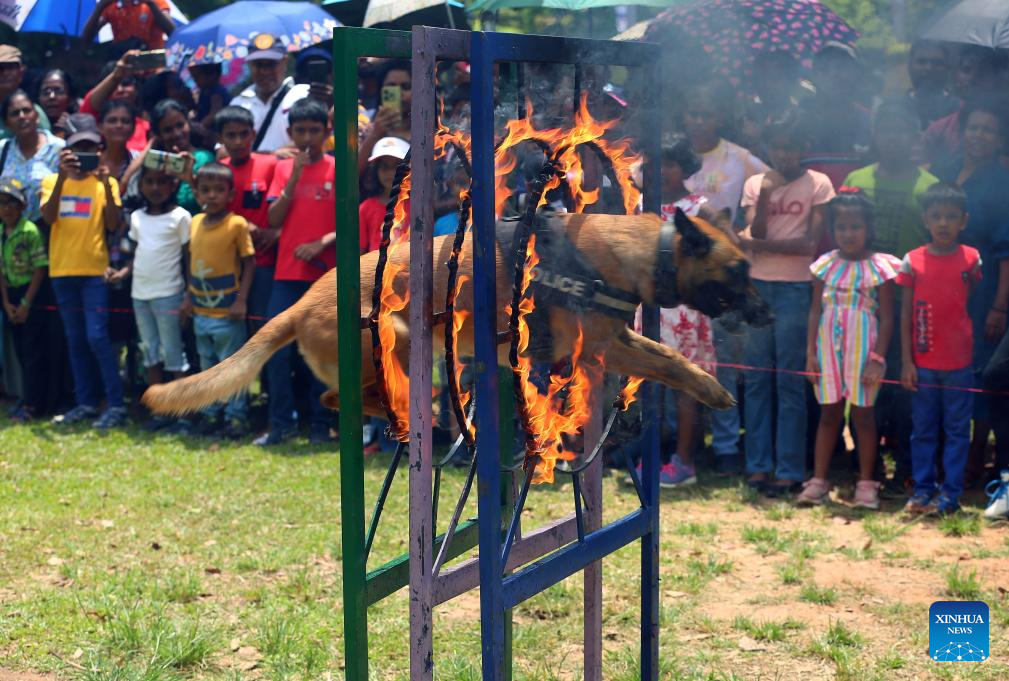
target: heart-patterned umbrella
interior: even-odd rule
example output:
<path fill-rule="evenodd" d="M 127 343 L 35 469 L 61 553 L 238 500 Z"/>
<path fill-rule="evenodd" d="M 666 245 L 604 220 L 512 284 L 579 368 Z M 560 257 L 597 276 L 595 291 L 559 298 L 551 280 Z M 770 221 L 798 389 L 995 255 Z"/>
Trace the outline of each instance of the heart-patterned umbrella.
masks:
<path fill-rule="evenodd" d="M 827 7 L 814 0 L 702 0 L 671 8 L 655 18 L 642 39 L 668 45 L 674 59 L 681 60 L 697 56 L 696 62 L 727 78 L 734 86 L 738 86 L 750 76 L 753 60 L 758 53 L 782 51 L 791 54 L 808 65 L 813 55 L 826 43 L 835 41 L 850 45 L 859 37 L 858 33 Z"/>

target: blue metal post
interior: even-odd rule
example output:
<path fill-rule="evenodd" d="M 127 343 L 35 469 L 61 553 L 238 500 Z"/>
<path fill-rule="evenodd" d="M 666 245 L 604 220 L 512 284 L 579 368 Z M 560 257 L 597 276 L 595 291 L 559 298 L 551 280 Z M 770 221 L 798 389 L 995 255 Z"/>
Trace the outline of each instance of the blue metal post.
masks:
<path fill-rule="evenodd" d="M 661 386 L 646 384 L 643 388 L 642 418 L 644 430 L 643 445 L 643 473 L 644 511 L 649 517 L 651 530 L 641 540 L 641 680 L 646 681 L 657 681 L 659 673 L 659 558 L 660 522 L 660 495 L 658 482 L 660 435 L 658 406 Z M 651 86 L 647 91 L 642 121 L 645 161 L 643 172 L 643 206 L 646 212 L 661 214 L 661 185 L 659 140 L 661 136 L 661 120 L 658 109 L 661 98 L 661 84 L 658 60 L 643 66 L 646 80 Z M 646 335 L 654 340 L 659 338 L 658 308 L 647 305 L 643 312 L 643 328 Z"/>
<path fill-rule="evenodd" d="M 487 53 L 484 33 L 474 33 L 471 40 L 472 91 L 471 96 L 472 127 L 473 195 L 475 389 L 476 395 L 478 503 L 480 523 L 479 536 L 482 655 L 482 676 L 485 681 L 500 681 L 505 650 L 504 608 L 502 595 L 500 470 L 498 413 L 497 330 L 495 215 L 494 121 L 493 62 Z"/>

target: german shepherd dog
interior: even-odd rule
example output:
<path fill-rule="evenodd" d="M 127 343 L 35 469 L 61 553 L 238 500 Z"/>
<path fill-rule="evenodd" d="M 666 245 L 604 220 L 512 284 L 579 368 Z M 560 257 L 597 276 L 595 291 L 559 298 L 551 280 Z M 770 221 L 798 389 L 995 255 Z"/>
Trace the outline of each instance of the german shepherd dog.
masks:
<path fill-rule="evenodd" d="M 238 352 L 212 368 L 196 375 L 147 389 L 142 401 L 155 413 L 178 414 L 195 411 L 247 389 L 270 357 L 279 349 L 295 339 L 310 369 L 329 389 L 322 397 L 323 404 L 335 410 L 339 405 L 335 270 L 330 271 L 316 282 L 298 302 L 263 326 Z M 548 315 L 554 361 L 571 354 L 580 329 L 583 344 L 581 356 L 590 362 L 600 357 L 607 373 L 638 376 L 685 392 L 714 409 L 732 407 L 735 398 L 711 376 L 677 352 L 631 330 L 625 320 L 590 309 L 579 316 L 565 308 L 551 307 Z M 738 311 L 746 321 L 759 326 L 771 320 L 766 306 L 751 283 L 746 257 L 725 232 L 702 220 L 677 214 L 674 249 L 678 301 L 714 318 L 728 311 Z M 612 287 L 635 295 L 648 305 L 656 301 L 656 269 L 661 222 L 656 215 L 621 216 L 577 214 L 556 217 L 569 240 Z M 362 385 L 366 415 L 385 416 L 376 387 L 369 329 L 362 330 Z M 505 303 L 510 301 L 513 272 L 508 272 L 500 246 L 497 250 L 497 329 L 502 333 L 509 327 Z M 466 276 L 456 302 L 456 309 L 472 313 L 472 238 L 467 234 L 458 271 Z M 391 317 L 396 333 L 395 351 L 403 367 L 409 366 L 409 306 Z M 377 251 L 361 256 L 362 287 L 361 300 L 362 315 L 369 315 Z M 398 268 L 393 287 L 402 296 L 408 289 L 409 246 L 391 250 L 388 267 Z M 459 356 L 473 355 L 472 314 L 457 335 Z M 448 269 L 435 268 L 434 301 L 445 304 Z M 434 239 L 434 262 L 446 262 L 451 254 L 452 236 Z M 434 348 L 444 348 L 444 326 L 436 326 Z M 507 364 L 508 343 L 499 346 L 499 361 Z"/>

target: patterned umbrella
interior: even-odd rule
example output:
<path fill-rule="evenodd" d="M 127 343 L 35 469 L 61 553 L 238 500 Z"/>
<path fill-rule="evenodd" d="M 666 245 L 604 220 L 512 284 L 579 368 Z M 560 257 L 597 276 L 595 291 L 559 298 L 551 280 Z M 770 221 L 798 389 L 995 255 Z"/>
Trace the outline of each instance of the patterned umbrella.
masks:
<path fill-rule="evenodd" d="M 183 63 L 191 64 L 221 63 L 244 58 L 250 52 L 255 51 L 255 39 L 261 34 L 268 34 L 281 43 L 288 52 L 295 52 L 332 37 L 332 30 L 340 23 L 316 5 L 306 2 L 294 2 L 251 0 L 240 0 L 195 19 L 187 26 L 178 28 L 170 37 L 166 48 L 169 66 L 176 67 Z"/>
<path fill-rule="evenodd" d="M 675 55 L 694 53 L 703 57 L 708 66 L 737 86 L 750 76 L 752 63 L 758 52 L 786 51 L 809 65 L 812 56 L 827 42 L 836 41 L 851 45 L 860 35 L 828 8 L 815 0 L 701 0 L 672 8 L 657 17 L 645 33 L 644 40 L 668 44 Z"/>

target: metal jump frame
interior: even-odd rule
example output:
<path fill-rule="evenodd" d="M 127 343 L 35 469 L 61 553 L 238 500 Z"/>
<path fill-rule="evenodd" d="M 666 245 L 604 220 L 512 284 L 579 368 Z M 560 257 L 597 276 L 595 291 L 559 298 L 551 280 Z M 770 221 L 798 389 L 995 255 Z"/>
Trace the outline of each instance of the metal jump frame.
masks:
<path fill-rule="evenodd" d="M 579 571 L 585 570 L 585 679 L 601 679 L 601 577 L 599 559 L 634 541 L 642 539 L 641 574 L 641 679 L 658 679 L 658 546 L 659 542 L 658 433 L 655 387 L 643 386 L 645 438 L 641 508 L 601 528 L 601 506 L 588 504 L 590 532 L 543 558 L 507 576 L 502 562 L 501 513 L 494 493 L 500 483 L 497 446 L 498 381 L 496 340 L 496 271 L 495 262 L 494 65 L 498 62 L 617 65 L 644 68 L 650 101 L 644 102 L 641 147 L 646 159 L 644 170 L 644 210 L 658 214 L 660 206 L 659 171 L 659 50 L 656 45 L 494 33 L 474 33 L 470 49 L 473 180 L 475 385 L 477 429 L 478 512 L 480 523 L 480 579 L 483 680 L 492 681 L 504 678 L 505 636 L 505 613 L 514 606 Z M 646 310 L 645 325 L 651 336 L 657 331 L 657 309 Z M 586 476 L 589 497 L 599 496 L 599 478 Z M 598 477 L 600 461 L 591 467 Z"/>
<path fill-rule="evenodd" d="M 341 495 L 344 572 L 345 678 L 364 681 L 368 678 L 367 607 L 410 583 L 411 679 L 433 679 L 433 607 L 480 585 L 481 589 L 483 679 L 511 678 L 511 607 L 584 568 L 585 585 L 585 679 L 601 679 L 601 557 L 637 539 L 642 538 L 642 679 L 658 679 L 658 486 L 657 482 L 658 432 L 653 388 L 643 387 L 646 439 L 642 508 L 601 529 L 601 472 L 598 460 L 584 472 L 585 513 L 575 513 L 516 538 L 502 566 L 504 533 L 515 497 L 514 480 L 501 475 L 501 462 L 510 459 L 512 418 L 509 368 L 497 366 L 497 333 L 495 328 L 493 91 L 492 72 L 494 61 L 614 64 L 645 67 L 651 83 L 657 83 L 658 51 L 654 46 L 539 37 L 498 35 L 415 27 L 412 35 L 413 77 L 410 311 L 411 340 L 410 363 L 410 551 L 371 572 L 366 571 L 369 541 L 365 539 L 360 363 L 341 362 Z M 477 420 L 479 521 L 460 522 L 446 553 L 446 562 L 480 543 L 481 560 L 471 559 L 441 570 L 432 564 L 444 536 L 435 537 L 437 509 L 432 505 L 432 392 L 433 250 L 432 235 L 434 195 L 433 141 L 437 108 L 433 75 L 439 59 L 468 59 L 473 69 L 474 262 Z M 410 33 L 339 27 L 334 34 L 334 126 L 346 135 L 344 145 L 337 144 L 338 243 L 349 245 L 338 249 L 338 317 L 341 357 L 361 357 L 360 264 L 357 255 L 357 61 L 362 56 L 410 58 Z M 645 167 L 645 209 L 658 212 L 658 168 L 650 160 Z M 648 106 L 644 129 L 651 133 L 644 146 L 648 159 L 658 159 L 658 122 L 655 106 Z M 600 439 L 601 423 L 598 413 L 586 429 L 586 452 Z M 657 311 L 646 309 L 645 324 L 651 335 L 657 332 Z M 511 576 L 508 572 L 558 549 L 562 549 Z"/>

